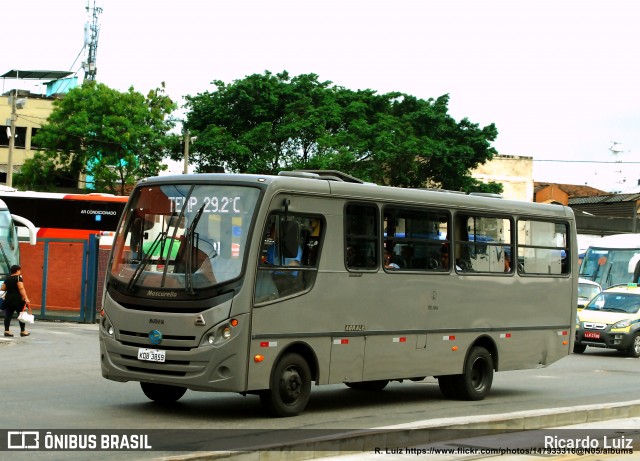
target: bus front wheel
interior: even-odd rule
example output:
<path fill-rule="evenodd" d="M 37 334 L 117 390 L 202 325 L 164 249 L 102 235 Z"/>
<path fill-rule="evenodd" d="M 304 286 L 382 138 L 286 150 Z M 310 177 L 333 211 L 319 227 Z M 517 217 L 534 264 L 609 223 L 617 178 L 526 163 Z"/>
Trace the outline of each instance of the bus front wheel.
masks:
<path fill-rule="evenodd" d="M 186 393 L 186 388 L 182 387 L 162 384 L 141 382 L 140 385 L 145 395 L 152 400 L 159 403 L 173 403 L 180 399 Z"/>
<path fill-rule="evenodd" d="M 311 388 L 311 374 L 309 366 L 304 358 L 295 353 L 289 353 L 282 357 L 272 371 L 270 382 L 270 388 L 260 393 L 261 402 L 270 414 L 280 417 L 284 417 L 295 416 L 301 413 L 307 405 L 310 396 Z"/>

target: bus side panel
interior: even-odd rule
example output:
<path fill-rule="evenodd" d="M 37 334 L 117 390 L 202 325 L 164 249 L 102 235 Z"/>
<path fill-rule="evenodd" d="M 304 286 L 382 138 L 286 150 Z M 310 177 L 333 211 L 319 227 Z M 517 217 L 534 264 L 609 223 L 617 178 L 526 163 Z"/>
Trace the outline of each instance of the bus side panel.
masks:
<path fill-rule="evenodd" d="M 277 338 L 279 351 L 286 343 L 321 338 L 322 347 L 313 350 L 319 365 L 319 384 L 339 383 L 361 374 L 363 380 L 394 379 L 461 373 L 469 347 L 477 340 L 486 337 L 489 344 L 497 350 L 497 365 L 499 370 L 535 368 L 547 365 L 569 354 L 569 347 L 562 335 L 573 328 L 575 306 L 567 304 L 575 287 L 574 279 L 566 276 L 529 276 L 516 273 L 472 274 L 386 271 L 381 268 L 367 271 L 348 271 L 345 266 L 343 212 L 346 201 L 339 199 L 291 196 L 289 212 L 309 212 L 322 214 L 326 221 L 325 235 L 320 257 L 317 279 L 309 292 L 254 308 L 252 337 L 267 341 Z M 365 336 L 365 354 L 360 362 L 352 352 L 340 357 L 341 346 L 331 344 L 333 340 L 340 339 L 350 342 Z M 249 388 L 265 388 L 269 373 L 265 371 L 257 379 L 250 375 Z M 277 195 L 272 201 L 272 208 L 279 209 L 283 197 Z M 353 368 L 345 372 L 346 362 Z M 344 361 L 334 366 L 334 360 Z"/>
<path fill-rule="evenodd" d="M 349 342 L 356 336 L 366 335 L 364 363 L 353 367 L 363 367 L 363 380 L 403 378 L 461 373 L 467 348 L 478 338 L 486 335 L 497 346 L 499 370 L 535 368 L 548 365 L 568 354 L 572 324 L 570 320 L 572 307 L 563 304 L 573 289 L 572 280 L 567 278 L 546 279 L 539 277 L 460 276 L 455 274 L 368 273 L 356 278 L 344 271 L 320 271 L 315 285 L 309 293 L 254 310 L 254 329 L 266 338 L 287 336 L 287 331 L 298 331 L 310 336 L 327 336 L 326 341 L 339 338 Z M 332 372 L 327 382 L 334 383 L 344 381 Z M 558 284 L 559 289 L 548 290 L 550 295 L 544 289 L 550 283 Z M 554 300 L 560 290 L 567 290 L 567 295 Z M 363 328 L 358 334 L 348 332 L 352 328 Z M 339 357 L 334 348 L 331 361 Z M 318 352 L 320 364 L 327 360 Z M 320 377 L 327 371 L 320 367 Z M 461 317 L 465 319 L 464 325 L 459 324 Z M 462 283 L 466 290 L 459 290 Z"/>
<path fill-rule="evenodd" d="M 352 337 L 338 336 L 331 338 L 331 354 L 329 378 L 329 382 L 336 383 L 361 381 L 363 377 L 363 363 L 365 347 L 365 337 Z"/>
<path fill-rule="evenodd" d="M 421 334 L 412 334 L 404 332 L 403 333 L 368 336 L 366 349 L 363 380 L 367 381 L 381 379 L 417 377 L 427 369 L 428 357 L 425 335 Z"/>
<path fill-rule="evenodd" d="M 247 391 L 265 390 L 269 388 L 272 369 L 285 351 L 289 350 L 293 347 L 309 351 L 310 367 L 317 361 L 317 367 L 321 374 L 316 381 L 320 384 L 327 384 L 331 352 L 331 337 L 291 337 L 283 338 L 275 336 L 261 335 L 256 339 L 252 339 L 250 347 L 250 360 L 248 364 Z"/>

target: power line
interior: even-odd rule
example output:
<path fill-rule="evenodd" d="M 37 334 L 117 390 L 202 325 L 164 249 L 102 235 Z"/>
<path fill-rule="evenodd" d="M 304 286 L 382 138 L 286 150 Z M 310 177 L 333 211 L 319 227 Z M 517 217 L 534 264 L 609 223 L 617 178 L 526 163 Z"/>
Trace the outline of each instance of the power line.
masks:
<path fill-rule="evenodd" d="M 557 160 L 537 159 L 533 159 L 534 162 L 547 162 L 570 163 L 579 163 L 602 164 L 640 164 L 640 162 L 624 161 L 601 161 L 579 160 Z"/>

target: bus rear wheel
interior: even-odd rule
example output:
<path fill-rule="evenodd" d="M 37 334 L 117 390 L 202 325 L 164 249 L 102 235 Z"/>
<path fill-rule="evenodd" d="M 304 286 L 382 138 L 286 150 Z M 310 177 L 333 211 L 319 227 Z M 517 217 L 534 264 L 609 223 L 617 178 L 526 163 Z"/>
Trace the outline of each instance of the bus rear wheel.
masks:
<path fill-rule="evenodd" d="M 443 395 L 447 398 L 452 399 L 457 397 L 457 393 L 455 385 L 455 379 L 457 375 L 443 375 L 441 376 L 437 376 L 439 388 Z"/>
<path fill-rule="evenodd" d="M 270 414 L 280 417 L 286 417 L 295 416 L 301 413 L 307 405 L 310 396 L 311 388 L 311 374 L 309 366 L 304 358 L 295 353 L 289 353 L 282 357 L 272 371 L 270 382 L 270 389 L 260 392 L 260 399 L 262 404 Z"/>
<path fill-rule="evenodd" d="M 489 392 L 492 384 L 494 367 L 492 355 L 483 347 L 474 347 L 471 351 L 465 364 L 464 373 L 456 378 L 456 386 L 460 398 L 467 400 L 483 400 Z"/>
<path fill-rule="evenodd" d="M 465 363 L 463 374 L 442 376 L 438 377 L 439 386 L 445 397 L 466 400 L 483 400 L 489 392 L 492 384 L 494 367 L 492 355 L 483 347 L 474 347 L 469 354 Z"/>
<path fill-rule="evenodd" d="M 145 395 L 152 400 L 159 403 L 173 403 L 180 399 L 186 393 L 186 388 L 182 387 L 162 384 L 141 382 L 140 385 Z"/>
<path fill-rule="evenodd" d="M 373 381 L 351 382 L 345 382 L 346 386 L 352 389 L 359 390 L 368 390 L 377 391 L 382 390 L 388 385 L 389 381 L 387 380 L 377 380 Z"/>

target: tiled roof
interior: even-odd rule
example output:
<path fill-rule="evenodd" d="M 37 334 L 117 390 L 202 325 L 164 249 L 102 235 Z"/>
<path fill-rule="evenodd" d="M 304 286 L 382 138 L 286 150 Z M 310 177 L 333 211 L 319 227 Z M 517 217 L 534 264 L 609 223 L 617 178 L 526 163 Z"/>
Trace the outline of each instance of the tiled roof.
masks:
<path fill-rule="evenodd" d="M 556 187 L 565 192 L 570 198 L 581 197 L 606 196 L 614 195 L 608 192 L 597 189 L 590 186 L 581 185 L 565 184 L 542 182 L 534 182 L 534 194 L 541 190 L 548 187 Z"/>
<path fill-rule="evenodd" d="M 569 200 L 569 205 L 594 204 L 612 203 L 629 202 L 635 202 L 640 199 L 640 194 L 635 193 L 633 194 L 613 194 L 597 196 L 583 197 L 571 197 Z"/>

